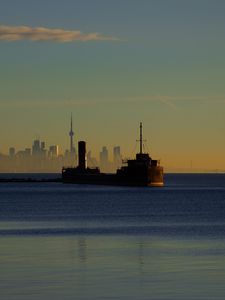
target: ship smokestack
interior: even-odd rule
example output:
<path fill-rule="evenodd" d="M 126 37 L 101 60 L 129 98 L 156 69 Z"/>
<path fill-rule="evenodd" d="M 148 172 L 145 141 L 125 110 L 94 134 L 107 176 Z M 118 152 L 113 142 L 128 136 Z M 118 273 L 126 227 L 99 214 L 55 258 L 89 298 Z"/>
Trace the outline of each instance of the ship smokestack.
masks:
<path fill-rule="evenodd" d="M 78 165 L 80 169 L 84 169 L 82 170 L 86 169 L 86 142 L 84 141 L 79 141 L 78 143 L 78 147 L 79 161 L 79 165 Z"/>

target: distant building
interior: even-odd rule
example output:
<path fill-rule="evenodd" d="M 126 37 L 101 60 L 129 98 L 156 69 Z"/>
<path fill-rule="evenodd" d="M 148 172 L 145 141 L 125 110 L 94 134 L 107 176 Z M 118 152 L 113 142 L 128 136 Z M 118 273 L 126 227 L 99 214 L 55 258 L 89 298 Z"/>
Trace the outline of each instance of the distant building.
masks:
<path fill-rule="evenodd" d="M 96 168 L 98 166 L 98 162 L 97 162 L 96 158 L 95 158 L 91 156 L 91 152 L 90 150 L 87 154 L 87 166 L 91 168 Z"/>
<path fill-rule="evenodd" d="M 26 157 L 30 157 L 31 155 L 31 148 L 25 148 L 24 152 Z"/>
<path fill-rule="evenodd" d="M 42 158 L 45 158 L 47 155 L 47 150 L 45 148 L 45 143 L 43 140 L 41 143 L 41 153 L 40 153 Z"/>
<path fill-rule="evenodd" d="M 14 147 L 10 147 L 9 150 L 9 157 L 12 158 L 15 156 L 15 148 Z"/>
<path fill-rule="evenodd" d="M 113 149 L 113 161 L 114 167 L 119 168 L 121 166 L 122 160 L 120 150 L 120 146 L 115 146 Z"/>
<path fill-rule="evenodd" d="M 50 158 L 54 158 L 58 157 L 59 153 L 59 146 L 57 145 L 53 145 L 49 147 L 49 150 L 48 155 Z"/>
<path fill-rule="evenodd" d="M 109 163 L 108 156 L 108 151 L 106 146 L 104 146 L 103 145 L 102 150 L 100 153 L 100 167 L 103 171 L 107 171 Z"/>
<path fill-rule="evenodd" d="M 46 156 L 45 142 L 44 141 L 40 142 L 40 140 L 34 140 L 32 148 L 32 156 L 33 156 L 37 158 L 45 158 Z"/>
<path fill-rule="evenodd" d="M 34 140 L 32 147 L 32 156 L 39 156 L 41 153 L 40 141 L 38 140 Z"/>
<path fill-rule="evenodd" d="M 31 149 L 29 148 L 24 149 L 26 150 L 21 150 L 16 153 L 17 160 L 18 159 L 23 159 L 23 163 L 25 163 L 27 159 L 29 159 L 31 156 Z"/>
<path fill-rule="evenodd" d="M 25 151 L 21 150 L 19 151 L 18 151 L 16 155 L 18 159 L 24 159 L 25 157 Z"/>
<path fill-rule="evenodd" d="M 41 144 L 41 151 L 44 151 L 45 149 L 45 142 L 42 141 Z"/>

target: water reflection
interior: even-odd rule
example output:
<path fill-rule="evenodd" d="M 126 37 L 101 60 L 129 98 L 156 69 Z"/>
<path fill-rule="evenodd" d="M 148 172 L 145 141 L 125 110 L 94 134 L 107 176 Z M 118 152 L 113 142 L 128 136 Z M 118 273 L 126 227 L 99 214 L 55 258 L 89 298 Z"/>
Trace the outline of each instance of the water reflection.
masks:
<path fill-rule="evenodd" d="M 0 293 L 1 299 L 8 300 L 15 299 L 19 300 L 84 299 L 104 300 L 108 298 L 113 299 L 152 299 L 156 300 L 161 299 L 207 299 L 225 299 L 224 279 L 225 275 L 225 240 L 169 239 L 146 236 L 93 236 L 83 235 L 81 236 L 52 236 L 0 237 Z"/>
<path fill-rule="evenodd" d="M 86 264 L 87 258 L 87 245 L 86 238 L 82 236 L 81 236 L 79 237 L 78 238 L 78 253 L 79 261 L 84 264 L 85 262 Z"/>
<path fill-rule="evenodd" d="M 141 240 L 138 244 L 138 263 L 141 270 L 144 264 L 144 254 L 143 252 L 144 248 L 143 250 L 144 246 L 144 242 L 142 241 Z"/>

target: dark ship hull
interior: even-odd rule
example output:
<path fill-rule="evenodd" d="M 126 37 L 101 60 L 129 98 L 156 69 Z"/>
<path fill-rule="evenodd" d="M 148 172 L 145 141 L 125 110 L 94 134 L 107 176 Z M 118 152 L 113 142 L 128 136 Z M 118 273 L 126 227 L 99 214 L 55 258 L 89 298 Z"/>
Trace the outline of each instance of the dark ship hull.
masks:
<path fill-rule="evenodd" d="M 163 178 L 163 168 L 159 166 L 146 170 L 145 175 L 141 175 L 137 173 L 133 175 L 125 174 L 118 174 L 118 172 L 114 174 L 100 173 L 93 173 L 91 169 L 87 169 L 83 172 L 77 168 L 64 168 L 62 172 L 62 178 L 64 183 L 90 184 L 101 185 L 127 186 L 148 186 L 159 187 L 164 185 Z"/>
<path fill-rule="evenodd" d="M 86 144 L 83 140 L 78 143 L 79 161 L 78 167 L 72 168 L 62 168 L 62 179 L 64 183 L 91 184 L 99 185 L 134 186 L 152 186 L 159 187 L 164 185 L 163 172 L 163 167 L 160 166 L 158 161 L 153 159 L 146 153 L 142 153 L 142 122 L 140 125 L 140 152 L 137 154 L 135 159 L 126 161 L 126 165 L 117 170 L 116 174 L 111 174 L 101 173 L 98 167 L 93 169 L 86 167 Z"/>

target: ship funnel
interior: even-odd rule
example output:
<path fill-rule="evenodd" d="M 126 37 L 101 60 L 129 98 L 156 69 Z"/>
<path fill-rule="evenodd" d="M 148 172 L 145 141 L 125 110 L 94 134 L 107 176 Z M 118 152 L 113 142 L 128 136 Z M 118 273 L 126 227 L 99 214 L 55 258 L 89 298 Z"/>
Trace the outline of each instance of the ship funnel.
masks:
<path fill-rule="evenodd" d="M 79 163 L 78 167 L 81 169 L 86 169 L 86 142 L 84 141 L 79 141 L 78 144 L 78 151 L 79 159 Z"/>

